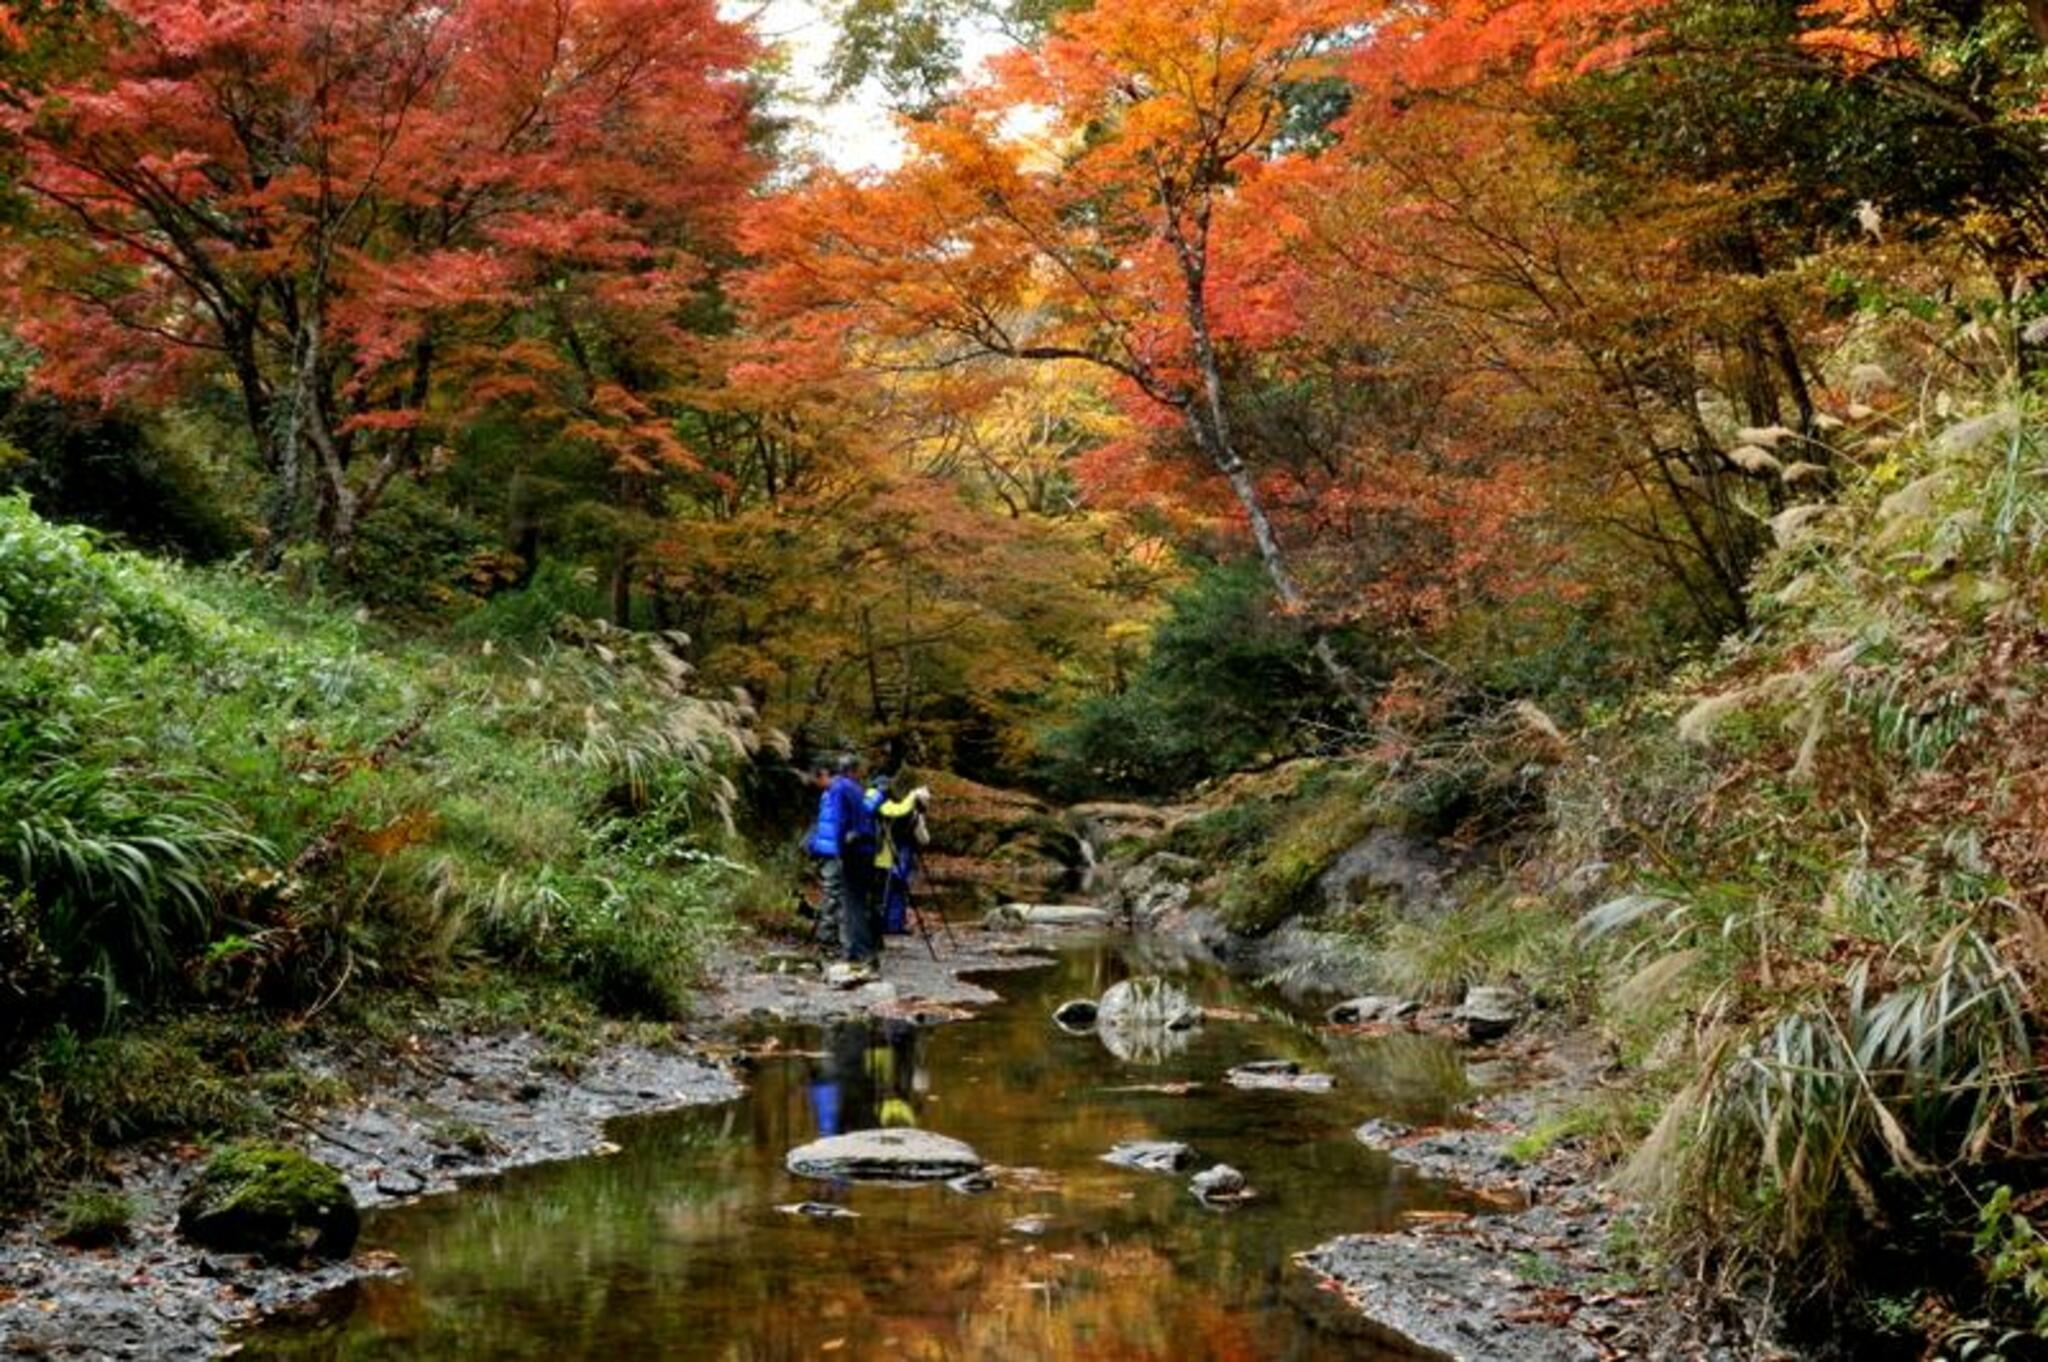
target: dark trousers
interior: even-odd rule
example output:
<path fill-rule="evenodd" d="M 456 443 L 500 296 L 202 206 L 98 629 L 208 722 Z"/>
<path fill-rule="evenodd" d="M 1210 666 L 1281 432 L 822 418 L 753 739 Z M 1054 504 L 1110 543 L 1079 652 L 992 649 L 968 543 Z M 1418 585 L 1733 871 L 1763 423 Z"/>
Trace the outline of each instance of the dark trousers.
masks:
<path fill-rule="evenodd" d="M 876 868 L 873 847 L 856 845 L 840 858 L 842 886 L 841 903 L 843 912 L 842 933 L 846 960 L 853 962 L 872 962 L 879 958 L 880 948 Z"/>

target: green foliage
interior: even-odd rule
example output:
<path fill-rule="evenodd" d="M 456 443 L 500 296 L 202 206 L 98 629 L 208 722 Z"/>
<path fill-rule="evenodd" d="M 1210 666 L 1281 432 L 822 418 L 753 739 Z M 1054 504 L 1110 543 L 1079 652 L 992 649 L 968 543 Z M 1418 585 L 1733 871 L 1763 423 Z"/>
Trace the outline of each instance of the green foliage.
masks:
<path fill-rule="evenodd" d="M 2017 1209 L 2013 1187 L 2000 1184 L 1985 1201 L 1980 1213 L 1974 1247 L 1990 1291 L 1988 1316 L 1960 1322 L 1944 1332 L 1941 1357 L 1958 1362 L 2004 1362 L 2009 1357 L 2027 1357 L 2048 1335 L 2048 1241 L 2029 1215 Z"/>
<path fill-rule="evenodd" d="M 446 500 L 426 493 L 409 479 L 402 479 L 385 495 L 376 515 L 364 521 L 351 557 L 345 585 L 350 594 L 377 608 L 432 618 L 455 614 L 508 580 L 516 564 L 500 552 L 489 528 Z"/>
<path fill-rule="evenodd" d="M 56 1180 L 91 1173 L 104 1152 L 125 1143 L 154 1136 L 228 1133 L 243 1129 L 256 1113 L 249 1093 L 223 1070 L 218 1054 L 210 1054 L 194 1027 L 173 1025 L 150 1034 L 124 1033 L 89 1040 L 60 1025 L 0 1077 L 0 1202 L 10 1202 Z"/>
<path fill-rule="evenodd" d="M 141 557 L 104 550 L 89 531 L 48 522 L 31 510 L 25 496 L 0 496 L 0 645 L 18 651 L 57 641 L 83 642 L 109 636 L 151 646 L 169 645 L 189 637 L 195 624 L 175 600 L 164 571 Z"/>
<path fill-rule="evenodd" d="M 1078 794 L 1111 790 L 1166 794 L 1292 750 L 1343 711 L 1310 652 L 1306 631 L 1274 609 L 1270 586 L 1256 562 L 1211 566 L 1171 597 L 1140 672 L 1123 691 L 1083 703 L 1072 724 L 1043 740 L 1045 776 L 1054 786 Z"/>
<path fill-rule="evenodd" d="M 1268 932 L 1292 916 L 1322 907 L 1318 882 L 1339 856 L 1387 818 L 1386 809 L 1376 801 L 1377 783 L 1372 773 L 1342 772 L 1312 776 L 1289 802 L 1280 808 L 1267 836 L 1228 867 L 1219 902 L 1225 921 L 1234 931 L 1255 936 Z"/>
<path fill-rule="evenodd" d="M 81 1185 L 71 1188 L 57 1199 L 51 1228 L 52 1238 L 61 1243 L 80 1248 L 99 1248 L 125 1241 L 129 1236 L 135 1216 L 134 1203 L 118 1190 L 102 1186 Z"/>
<path fill-rule="evenodd" d="M 353 987 L 430 985 L 477 961 L 574 986 L 604 1009 L 639 1016 L 681 1016 L 705 951 L 731 926 L 729 898 L 750 880 L 731 827 L 737 772 L 759 743 L 750 709 L 697 696 L 671 641 L 560 621 L 520 651 L 403 640 L 316 595 L 296 599 L 234 570 L 184 571 L 104 548 L 85 532 L 45 524 L 18 499 L 0 499 L 0 605 L 9 647 L 0 662 L 0 969 L 11 1071 L 0 1089 L 0 1183 L 13 1190 L 86 1166 L 96 1150 L 153 1129 L 233 1128 L 251 1097 L 287 1102 L 306 1095 L 287 1082 L 243 1095 L 216 1082 L 208 1055 L 163 1030 L 80 1038 L 168 1001 L 322 1010 Z"/>
<path fill-rule="evenodd" d="M 146 998 L 162 992 L 186 952 L 210 939 L 214 923 L 213 881 L 238 855 L 261 860 L 268 848 L 240 830 L 234 810 L 217 799 L 153 782 L 155 774 L 76 764 L 46 756 L 28 771 L 0 771 L 0 856 L 6 859 L 8 876 L 39 905 L 41 937 L 68 971 L 95 980 L 106 1020 L 123 996 Z"/>
<path fill-rule="evenodd" d="M 451 631 L 456 638 L 533 648 L 546 644 L 564 618 L 596 618 L 602 614 L 603 604 L 590 572 L 560 559 L 550 558 L 543 561 L 523 586 L 498 593 L 457 620 Z"/>

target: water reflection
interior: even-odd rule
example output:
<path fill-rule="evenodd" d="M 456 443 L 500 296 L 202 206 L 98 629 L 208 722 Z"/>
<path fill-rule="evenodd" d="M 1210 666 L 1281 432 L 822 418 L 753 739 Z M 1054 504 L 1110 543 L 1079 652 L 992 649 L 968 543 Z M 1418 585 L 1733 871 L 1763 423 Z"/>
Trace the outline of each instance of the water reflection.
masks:
<path fill-rule="evenodd" d="M 1455 1194 L 1411 1177 L 1352 1140 L 1349 1129 L 1369 1114 L 1416 1120 L 1441 1115 L 1458 1072 L 1453 1053 L 1433 1044 L 1359 1042 L 1326 1056 L 1315 1033 L 1288 1024 L 1267 999 L 1210 976 L 1190 981 L 1199 1002 L 1261 1013 L 1259 1021 L 1211 1021 L 1155 1065 L 1131 1066 L 1089 1036 L 1063 1035 L 1047 1018 L 1058 999 L 1099 993 L 1128 967 L 1106 948 L 1074 953 L 1053 969 L 1005 981 L 1015 1001 L 979 1022 L 924 1031 L 901 1023 L 855 1024 L 788 1038 L 804 1056 L 764 1066 L 745 1100 L 620 1126 L 621 1155 L 517 1173 L 498 1185 L 371 1218 L 367 1245 L 396 1250 L 413 1269 L 403 1281 L 366 1284 L 320 1319 L 271 1326 L 248 1337 L 247 1358 L 669 1358 L 780 1362 L 821 1357 L 953 1359 L 1333 1359 L 1380 1355 L 1322 1319 L 1289 1255 L 1333 1233 L 1394 1225 L 1405 1210 L 1457 1204 Z M 978 1197 L 946 1190 L 837 1186 L 791 1179 L 780 1163 L 787 1149 L 826 1133 L 890 1124 L 919 1124 L 969 1141 L 995 1164 L 1040 1170 Z M 1198 1206 L 1180 1178 L 1129 1172 L 1098 1161 L 1119 1139 L 1178 1139 L 1247 1171 L 1262 1197 L 1227 1214 Z M 1318 1060 L 1341 1075 L 1336 1093 L 1238 1093 L 1217 1081 L 1229 1064 L 1264 1055 Z M 822 1221 L 776 1214 L 777 1203 L 834 1199 L 860 1218 Z M 1045 1218 L 1038 1235 L 1011 1228 L 1022 1217 Z M 1180 1097 L 1157 1088 L 1197 1084 Z"/>
<path fill-rule="evenodd" d="M 919 1057 L 922 1029 L 906 1021 L 893 1019 L 875 1024 L 843 1023 L 827 1029 L 822 1053 L 807 1061 L 806 1088 L 815 1132 L 820 1135 L 833 1135 L 855 1130 L 919 1125 L 919 1097 L 930 1090 L 930 1078 Z"/>

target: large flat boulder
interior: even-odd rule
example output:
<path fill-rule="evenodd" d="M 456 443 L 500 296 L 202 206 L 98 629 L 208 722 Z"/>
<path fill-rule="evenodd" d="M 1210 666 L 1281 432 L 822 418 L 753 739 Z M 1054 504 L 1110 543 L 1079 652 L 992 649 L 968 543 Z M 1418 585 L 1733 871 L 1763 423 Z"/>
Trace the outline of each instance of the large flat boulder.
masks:
<path fill-rule="evenodd" d="M 1105 909 L 1091 905 L 1069 904 L 1035 904 L 1015 902 L 1002 905 L 988 913 L 985 925 L 993 929 L 1021 927 L 1108 927 L 1112 921 L 1111 914 Z"/>
<path fill-rule="evenodd" d="M 944 1181 L 982 1170 L 985 1161 L 965 1142 L 932 1132 L 911 1128 L 891 1128 L 859 1131 L 823 1138 L 789 1152 L 785 1167 L 798 1176 L 832 1180 L 899 1182 Z"/>

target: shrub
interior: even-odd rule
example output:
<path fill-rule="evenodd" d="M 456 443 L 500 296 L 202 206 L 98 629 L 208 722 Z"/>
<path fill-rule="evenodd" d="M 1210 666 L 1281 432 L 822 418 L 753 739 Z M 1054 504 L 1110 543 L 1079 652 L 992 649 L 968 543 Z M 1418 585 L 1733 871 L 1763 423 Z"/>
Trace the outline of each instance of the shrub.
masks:
<path fill-rule="evenodd" d="M 606 605 L 590 571 L 557 559 L 544 560 L 524 585 L 497 593 L 458 620 L 452 631 L 457 638 L 536 647 L 549 640 L 562 620 L 600 618 Z"/>
<path fill-rule="evenodd" d="M 173 975 L 183 953 L 209 940 L 213 923 L 213 877 L 235 856 L 265 857 L 269 849 L 239 829 L 236 814 L 219 799 L 152 782 L 150 775 L 58 759 L 42 762 L 43 770 L 0 770 L 0 854 L 17 884 L 34 896 L 40 912 L 40 934 L 65 968 L 97 982 L 105 1021 L 125 994 L 144 997 L 160 992 Z"/>
<path fill-rule="evenodd" d="M 155 647 L 187 638 L 194 626 L 169 587 L 165 570 L 137 556 L 104 549 L 90 532 L 45 521 L 31 510 L 25 496 L 0 496 L 0 646 L 22 651 L 55 640 L 82 642 L 107 633 Z"/>
<path fill-rule="evenodd" d="M 56 1203 L 51 1230 L 53 1240 L 78 1248 L 100 1248 L 123 1242 L 129 1237 L 135 1215 L 133 1202 L 117 1190 L 99 1186 L 77 1186 L 63 1194 Z"/>

